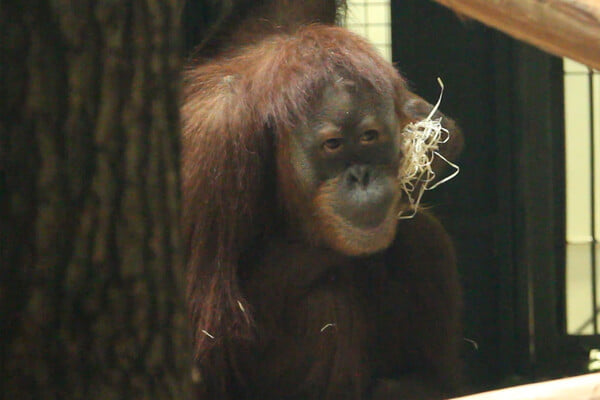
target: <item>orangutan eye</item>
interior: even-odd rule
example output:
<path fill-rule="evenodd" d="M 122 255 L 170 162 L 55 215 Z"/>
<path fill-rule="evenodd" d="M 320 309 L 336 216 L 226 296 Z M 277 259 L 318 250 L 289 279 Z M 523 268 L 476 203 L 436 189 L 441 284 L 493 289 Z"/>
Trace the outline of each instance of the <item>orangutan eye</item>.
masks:
<path fill-rule="evenodd" d="M 342 138 L 330 138 L 323 142 L 323 148 L 327 151 L 335 151 L 342 147 Z"/>
<path fill-rule="evenodd" d="M 363 143 L 369 143 L 375 141 L 379 137 L 379 133 L 377 130 L 371 129 L 366 131 L 361 135 L 360 140 Z"/>

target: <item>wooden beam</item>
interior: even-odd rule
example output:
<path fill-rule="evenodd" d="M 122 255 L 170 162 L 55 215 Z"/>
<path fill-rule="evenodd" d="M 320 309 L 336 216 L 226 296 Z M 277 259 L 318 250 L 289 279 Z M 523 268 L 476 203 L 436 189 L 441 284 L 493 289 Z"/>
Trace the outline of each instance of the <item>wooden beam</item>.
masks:
<path fill-rule="evenodd" d="M 464 397 L 456 398 L 453 400 L 563 400 L 567 399 L 572 400 L 593 400 L 600 399 L 600 373 L 594 373 L 580 376 L 514 387 L 510 388 L 481 393 Z"/>
<path fill-rule="evenodd" d="M 600 69 L 600 0 L 434 0 L 437 2 L 459 13 L 480 21 L 525 42 L 532 44 L 554 55 L 568 57 L 594 68 Z"/>

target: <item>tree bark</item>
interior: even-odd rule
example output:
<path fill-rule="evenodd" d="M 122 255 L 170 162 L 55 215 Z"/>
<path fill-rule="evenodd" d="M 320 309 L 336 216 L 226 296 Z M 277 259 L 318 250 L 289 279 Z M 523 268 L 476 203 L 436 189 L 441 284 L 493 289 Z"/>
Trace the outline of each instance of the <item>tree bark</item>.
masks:
<path fill-rule="evenodd" d="M 0 183 L 3 239 L 0 299 L 2 318 L 2 394 L 8 399 L 183 399 L 189 397 L 191 362 L 185 300 L 184 265 L 179 236 L 179 130 L 178 121 L 179 43 L 178 0 L 142 0 L 121 2 L 109 0 L 10 0 L 0 3 L 2 120 L 0 130 L 4 176 Z"/>
<path fill-rule="evenodd" d="M 600 69 L 600 2 L 596 0 L 435 0 L 435 1 L 469 17 L 473 18 L 502 31 L 518 39 L 536 46 L 552 54 L 573 59 L 596 69 Z"/>

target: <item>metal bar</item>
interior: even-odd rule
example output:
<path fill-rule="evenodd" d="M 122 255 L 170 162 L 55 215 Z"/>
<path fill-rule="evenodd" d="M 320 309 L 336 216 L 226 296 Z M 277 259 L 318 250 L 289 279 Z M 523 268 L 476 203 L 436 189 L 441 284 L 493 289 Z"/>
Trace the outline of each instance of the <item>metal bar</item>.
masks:
<path fill-rule="evenodd" d="M 591 317 L 586 320 L 577 328 L 572 331 L 572 335 L 585 335 L 583 332 L 591 325 L 592 325 L 594 320 L 598 318 L 600 315 L 600 308 L 598 308 L 595 313 Z"/>
<path fill-rule="evenodd" d="M 595 145 L 594 96 L 594 74 L 592 69 L 589 69 L 588 74 L 589 95 L 590 115 L 590 149 L 591 155 L 590 159 L 591 165 L 591 171 L 590 175 L 591 179 L 591 234 L 592 238 L 591 249 L 591 272 L 592 294 L 592 299 L 593 331 L 596 336 L 599 332 L 598 327 L 598 320 L 597 316 L 598 312 L 597 299 L 597 286 L 596 282 L 597 270 L 597 263 L 596 246 L 597 242 L 596 231 L 596 213 L 595 200 L 596 196 L 595 177 Z"/>

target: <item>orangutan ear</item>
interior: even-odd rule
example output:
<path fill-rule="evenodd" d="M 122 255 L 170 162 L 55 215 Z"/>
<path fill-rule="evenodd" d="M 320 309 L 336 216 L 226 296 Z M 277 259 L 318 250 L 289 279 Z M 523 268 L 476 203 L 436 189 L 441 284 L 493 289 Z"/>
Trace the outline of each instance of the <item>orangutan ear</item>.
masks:
<path fill-rule="evenodd" d="M 441 118 L 441 122 L 444 129 L 448 130 L 449 136 L 449 140 L 445 143 L 440 143 L 440 152 L 444 157 L 450 161 L 456 160 L 462 150 L 464 144 L 464 140 L 462 132 L 453 119 L 450 118 L 438 110 L 430 118 L 435 119 Z M 434 106 L 415 94 L 409 93 L 405 98 L 402 108 L 402 112 L 411 122 L 415 122 L 427 118 L 431 112 Z M 447 163 L 435 159 L 433 167 L 436 172 L 442 171 Z"/>

